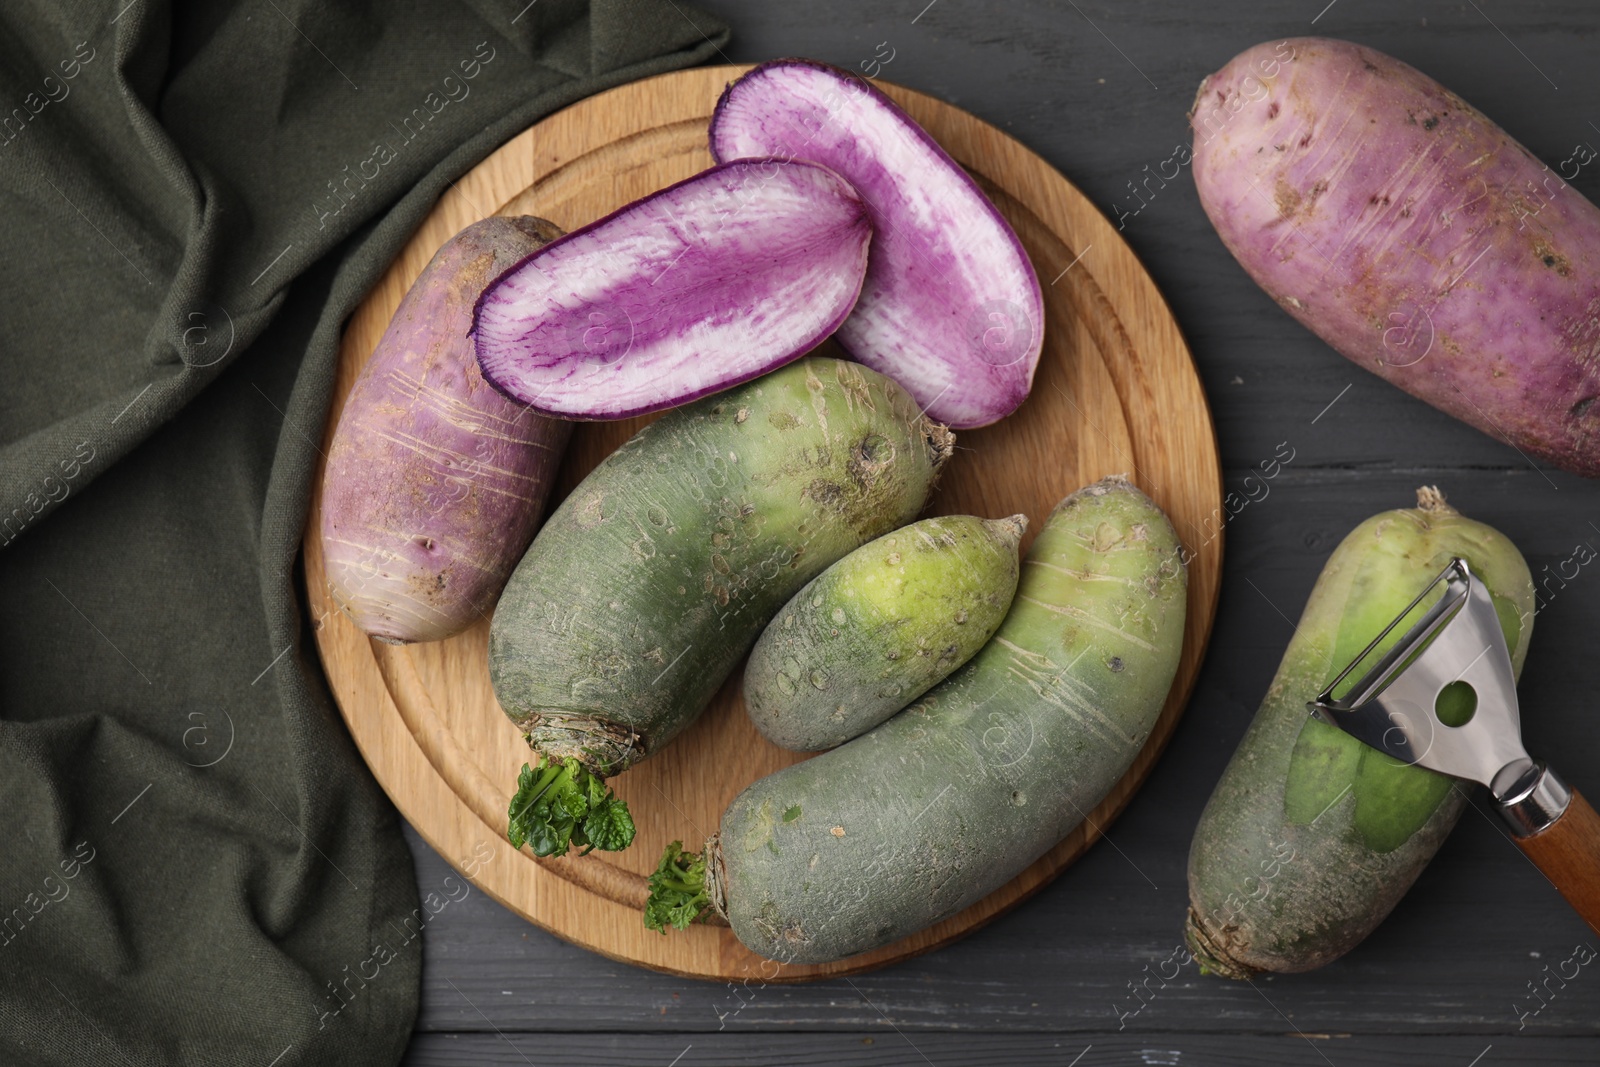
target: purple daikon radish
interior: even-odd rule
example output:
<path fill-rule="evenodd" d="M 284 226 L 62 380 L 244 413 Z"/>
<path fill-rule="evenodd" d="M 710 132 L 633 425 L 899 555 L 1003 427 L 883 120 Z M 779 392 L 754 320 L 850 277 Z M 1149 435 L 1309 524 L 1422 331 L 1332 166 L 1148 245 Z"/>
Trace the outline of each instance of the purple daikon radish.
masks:
<path fill-rule="evenodd" d="M 1577 175 L 1578 152 L 1554 171 L 1461 97 L 1398 59 L 1348 41 L 1299 37 L 1253 46 L 1202 81 L 1189 116 L 1194 135 L 1193 175 L 1201 206 L 1240 265 L 1281 307 L 1349 360 L 1522 452 L 1583 476 L 1600 477 L 1600 209 L 1561 179 Z"/>
<path fill-rule="evenodd" d="M 554 224 L 534 217 L 492 217 L 469 226 L 443 245 L 407 292 L 346 400 L 328 454 L 321 509 L 321 539 L 329 593 L 364 633 L 390 643 L 437 640 L 457 634 L 488 613 L 533 536 L 572 425 L 542 417 L 491 388 L 480 375 L 468 333 L 474 301 L 490 278 L 562 234 Z"/>
<path fill-rule="evenodd" d="M 865 207 L 850 185 L 824 166 L 769 158 L 716 166 L 625 207 L 552 243 L 499 276 L 477 302 L 473 331 L 484 378 L 514 399 L 544 414 L 579 420 L 618 419 L 680 405 L 760 376 L 804 354 L 837 330 L 860 294 L 872 233 Z"/>
<path fill-rule="evenodd" d="M 854 359 L 897 380 L 937 420 L 959 429 L 987 425 L 1013 412 L 1028 395 L 1042 347 L 1044 316 L 1041 288 L 1028 256 L 1009 225 L 962 167 L 888 97 L 854 74 L 808 60 L 786 59 L 760 65 L 726 88 L 709 128 L 712 155 L 720 162 L 761 155 L 808 160 L 827 166 L 851 182 L 867 205 L 874 233 L 862 295 L 837 338 Z"/>

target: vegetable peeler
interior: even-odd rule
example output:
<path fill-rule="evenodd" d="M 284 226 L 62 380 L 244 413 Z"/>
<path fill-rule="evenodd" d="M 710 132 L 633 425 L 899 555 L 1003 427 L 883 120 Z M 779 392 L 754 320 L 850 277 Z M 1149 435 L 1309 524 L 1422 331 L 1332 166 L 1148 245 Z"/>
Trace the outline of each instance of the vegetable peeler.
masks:
<path fill-rule="evenodd" d="M 1600 932 L 1600 818 L 1591 805 L 1543 762 L 1531 759 L 1522 743 L 1512 662 L 1489 591 L 1458 556 L 1307 707 L 1314 717 L 1403 762 L 1486 785 L 1518 846 L 1591 926 Z M 1441 595 L 1372 668 L 1357 676 L 1357 669 L 1442 585 Z M 1439 717 L 1446 706 L 1454 711 L 1455 726 Z"/>

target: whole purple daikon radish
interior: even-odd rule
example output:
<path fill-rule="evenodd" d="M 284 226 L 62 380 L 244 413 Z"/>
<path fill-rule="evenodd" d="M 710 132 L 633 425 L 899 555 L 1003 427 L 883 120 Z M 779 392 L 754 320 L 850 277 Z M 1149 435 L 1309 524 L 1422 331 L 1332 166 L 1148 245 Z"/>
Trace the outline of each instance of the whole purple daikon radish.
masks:
<path fill-rule="evenodd" d="M 833 333 L 859 296 L 872 234 L 865 207 L 853 189 L 831 170 L 809 163 L 768 158 L 717 166 L 629 205 L 548 245 L 499 276 L 479 298 L 472 327 L 483 376 L 507 395 L 545 414 L 580 420 L 618 419 L 672 407 L 760 376 L 804 354 Z"/>
<path fill-rule="evenodd" d="M 1350 42 L 1304 37 L 1255 46 L 1203 81 L 1189 119 L 1194 132 L 1193 171 L 1201 202 L 1223 241 L 1255 281 L 1294 317 L 1352 361 L 1532 457 L 1583 475 L 1600 473 L 1600 211 L 1484 115 L 1442 85 L 1398 60 Z"/>
<path fill-rule="evenodd" d="M 508 267 L 562 234 L 553 224 L 534 217 L 493 217 L 471 225 L 442 246 L 406 294 L 345 402 L 329 451 L 323 491 L 321 533 L 325 570 L 331 597 L 367 635 L 393 643 L 435 640 L 456 634 L 487 613 L 533 536 L 572 425 L 546 418 L 505 397 L 482 380 L 469 334 L 473 305 L 486 283 Z"/>
<path fill-rule="evenodd" d="M 866 202 L 875 233 L 860 301 L 839 329 L 838 340 L 854 359 L 897 380 L 935 419 L 956 428 L 982 427 L 1011 413 L 1027 398 L 1042 347 L 1044 322 L 1043 295 L 1031 261 L 1009 225 L 962 167 L 887 96 L 856 75 L 811 60 L 783 59 L 758 66 L 727 87 L 713 115 L 710 133 L 711 154 L 721 162 L 750 156 L 777 156 L 817 161 L 848 179 Z"/>

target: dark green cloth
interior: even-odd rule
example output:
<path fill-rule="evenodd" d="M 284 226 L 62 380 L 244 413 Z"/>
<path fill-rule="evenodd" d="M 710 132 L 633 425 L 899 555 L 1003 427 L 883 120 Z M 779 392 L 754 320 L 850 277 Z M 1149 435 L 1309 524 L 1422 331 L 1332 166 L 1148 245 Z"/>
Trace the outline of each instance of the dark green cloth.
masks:
<path fill-rule="evenodd" d="M 0 1064 L 393 1064 L 403 1052 L 415 1017 L 421 956 L 417 888 L 395 814 L 361 763 L 328 695 L 305 614 L 298 551 L 342 323 L 431 207 L 467 169 L 540 117 L 604 87 L 716 57 L 727 28 L 676 0 L 483 0 L 464 4 L 295 0 L 7 2 L 0 10 L 0 537 L 0 830 Z"/>

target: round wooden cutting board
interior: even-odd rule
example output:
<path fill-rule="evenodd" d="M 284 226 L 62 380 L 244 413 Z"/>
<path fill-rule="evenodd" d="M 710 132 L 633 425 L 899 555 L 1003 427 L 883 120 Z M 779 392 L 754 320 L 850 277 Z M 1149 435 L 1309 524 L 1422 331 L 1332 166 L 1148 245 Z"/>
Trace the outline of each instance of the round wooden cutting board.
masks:
<path fill-rule="evenodd" d="M 1140 785 L 1171 733 L 1194 683 L 1214 616 L 1222 555 L 1220 469 L 1210 415 L 1186 345 L 1153 282 L 1099 211 L 1052 167 L 1001 132 L 954 107 L 909 90 L 883 85 L 983 186 L 1021 237 L 1041 278 L 1046 300 L 1045 349 L 1031 397 L 1015 415 L 990 428 L 962 432 L 929 512 L 1000 516 L 1022 511 L 1039 524 L 1062 496 L 1107 474 L 1126 472 L 1169 513 L 1191 554 L 1186 640 L 1177 677 L 1157 725 L 1128 773 L 1076 831 L 1004 887 L 945 922 L 873 952 L 823 966 L 778 965 L 749 953 L 724 926 L 699 926 L 664 937 L 642 926 L 645 879 L 671 839 L 699 848 L 730 800 L 750 782 L 803 757 L 766 743 L 742 712 L 737 672 L 702 718 L 662 752 L 613 780 L 638 822 L 637 841 L 625 852 L 538 860 L 505 840 L 507 804 L 528 749 L 496 703 L 487 674 L 487 621 L 448 641 L 400 647 L 371 642 L 331 605 L 319 546 L 321 474 L 305 541 L 306 577 L 319 648 L 339 707 L 367 763 L 404 816 L 433 847 L 500 903 L 569 941 L 620 960 L 693 977 L 790 981 L 854 973 L 912 956 L 956 939 L 1028 897 L 1062 871 L 1100 835 Z M 353 383 L 407 289 L 440 245 L 464 227 L 491 214 L 536 214 L 570 230 L 710 165 L 706 124 L 722 87 L 746 68 L 722 67 L 678 72 L 614 89 L 564 110 L 519 135 L 465 176 L 444 196 L 348 324 L 342 346 L 329 437 Z M 646 420 L 579 424 L 550 507 Z"/>

